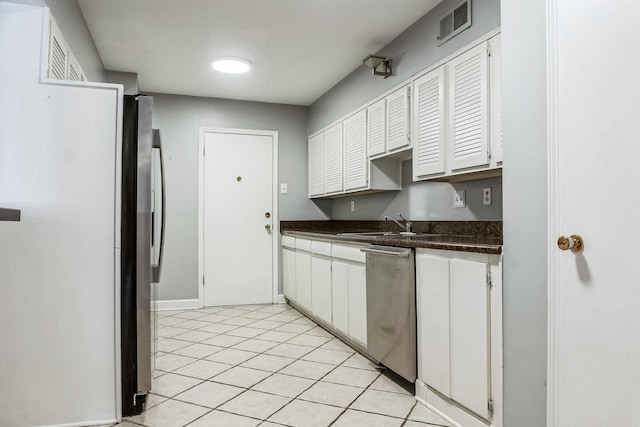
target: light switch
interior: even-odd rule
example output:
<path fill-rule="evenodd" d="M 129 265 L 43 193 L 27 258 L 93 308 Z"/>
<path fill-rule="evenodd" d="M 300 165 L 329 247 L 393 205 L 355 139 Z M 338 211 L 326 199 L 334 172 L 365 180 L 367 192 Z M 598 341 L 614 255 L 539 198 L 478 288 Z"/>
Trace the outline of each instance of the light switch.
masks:
<path fill-rule="evenodd" d="M 280 186 L 280 194 L 288 194 L 288 187 L 287 183 L 281 183 Z"/>

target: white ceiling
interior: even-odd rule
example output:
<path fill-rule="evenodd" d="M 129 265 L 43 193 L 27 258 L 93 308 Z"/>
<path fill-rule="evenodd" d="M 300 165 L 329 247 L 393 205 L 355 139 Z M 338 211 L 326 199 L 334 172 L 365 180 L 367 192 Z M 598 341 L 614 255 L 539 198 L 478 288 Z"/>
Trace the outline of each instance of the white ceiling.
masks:
<path fill-rule="evenodd" d="M 108 0 L 78 0 L 106 70 L 138 72 L 140 91 L 225 98 L 302 105 L 309 105 L 359 66 L 364 57 L 379 50 L 442 0 Z M 243 75 L 223 75 L 212 70 L 210 63 L 219 56 L 241 56 L 253 62 L 253 70 Z"/>

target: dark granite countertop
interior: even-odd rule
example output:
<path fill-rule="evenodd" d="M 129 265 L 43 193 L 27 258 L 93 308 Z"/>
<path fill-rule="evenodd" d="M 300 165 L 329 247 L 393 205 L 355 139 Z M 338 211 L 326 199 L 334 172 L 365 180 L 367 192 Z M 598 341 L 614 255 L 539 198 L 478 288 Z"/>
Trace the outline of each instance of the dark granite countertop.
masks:
<path fill-rule="evenodd" d="M 471 252 L 493 254 L 502 254 L 502 221 L 412 221 L 416 236 L 403 236 L 399 234 L 399 229 L 394 223 L 385 221 L 281 221 L 281 234 L 313 239 L 413 248 L 425 248 Z"/>

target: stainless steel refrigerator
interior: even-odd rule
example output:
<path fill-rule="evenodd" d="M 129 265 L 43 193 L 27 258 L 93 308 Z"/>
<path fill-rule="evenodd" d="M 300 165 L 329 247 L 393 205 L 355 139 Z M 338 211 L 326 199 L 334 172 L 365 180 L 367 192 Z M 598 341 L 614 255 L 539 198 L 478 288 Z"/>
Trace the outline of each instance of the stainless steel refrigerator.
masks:
<path fill-rule="evenodd" d="M 122 253 L 121 278 L 121 334 L 122 416 L 138 415 L 142 410 L 147 394 L 151 389 L 151 380 L 156 336 L 152 309 L 153 298 L 152 285 L 159 283 L 164 243 L 164 191 L 160 131 L 152 129 L 152 115 L 153 99 L 149 95 L 124 96 L 123 111 L 122 165 L 122 226 L 121 231 Z M 157 173 L 152 174 L 152 151 L 157 151 L 156 157 L 160 162 L 155 168 Z M 151 250 L 159 246 L 159 251 Z M 160 175 L 159 181 L 154 175 Z M 161 188 L 154 188 L 157 183 Z"/>

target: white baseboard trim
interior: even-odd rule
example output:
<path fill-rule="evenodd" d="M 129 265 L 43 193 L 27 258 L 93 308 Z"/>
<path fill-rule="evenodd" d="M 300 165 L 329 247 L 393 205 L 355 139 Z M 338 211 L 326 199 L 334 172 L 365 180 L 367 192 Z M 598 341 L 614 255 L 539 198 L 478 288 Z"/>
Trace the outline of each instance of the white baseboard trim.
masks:
<path fill-rule="evenodd" d="M 185 309 L 198 309 L 198 299 L 184 299 L 182 300 L 160 300 L 152 302 L 152 311 L 178 310 Z"/>
<path fill-rule="evenodd" d="M 285 304 L 287 302 L 285 297 L 284 294 L 278 294 L 277 297 L 276 303 L 279 304 Z"/>
<path fill-rule="evenodd" d="M 425 383 L 420 380 L 416 380 L 415 384 L 416 394 L 416 400 L 427 407 L 447 421 L 454 427 L 501 427 L 495 424 L 482 421 L 459 407 L 449 400 L 442 397 L 427 387 Z"/>
<path fill-rule="evenodd" d="M 47 425 L 47 427 L 74 427 L 91 426 L 112 425 L 118 421 L 115 419 L 109 419 L 107 420 L 96 420 L 92 421 L 78 422 L 59 424 L 51 425 Z"/>

